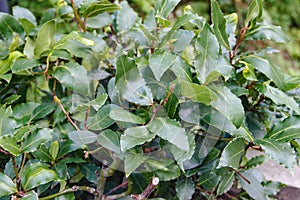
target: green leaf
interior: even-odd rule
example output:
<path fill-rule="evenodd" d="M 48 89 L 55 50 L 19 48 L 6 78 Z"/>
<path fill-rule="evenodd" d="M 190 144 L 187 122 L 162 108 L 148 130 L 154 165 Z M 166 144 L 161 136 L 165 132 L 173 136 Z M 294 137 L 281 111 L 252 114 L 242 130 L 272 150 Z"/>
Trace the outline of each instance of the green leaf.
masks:
<path fill-rule="evenodd" d="M 77 92 L 84 95 L 88 95 L 90 90 L 89 85 L 90 81 L 85 68 L 81 65 L 75 62 L 70 62 L 63 65 L 65 66 L 60 66 L 56 67 L 54 71 L 53 76 L 65 86 L 70 89 L 71 89 L 75 92 Z"/>
<path fill-rule="evenodd" d="M 108 97 L 108 95 L 107 94 L 103 94 L 99 96 L 95 99 L 91 101 L 86 104 L 87 106 L 91 106 L 97 111 L 104 105 Z"/>
<path fill-rule="evenodd" d="M 32 152 L 33 156 L 39 160 L 45 162 L 52 162 L 53 160 L 53 159 L 49 152 L 49 146 L 47 146 L 44 144 L 42 144 L 36 151 Z"/>
<path fill-rule="evenodd" d="M 145 80 L 142 78 L 136 65 L 132 60 L 127 57 L 128 56 L 123 55 L 117 59 L 117 64 L 116 87 L 120 93 L 122 97 L 130 102 L 141 105 L 152 105 L 153 99 L 152 93 L 150 89 L 146 84 Z"/>
<path fill-rule="evenodd" d="M 245 151 L 245 141 L 243 138 L 239 137 L 240 138 L 236 138 L 229 142 L 224 149 L 221 155 L 220 161 L 218 167 L 218 168 L 223 167 L 231 167 L 235 169 L 239 169 L 241 157 L 244 155 Z"/>
<path fill-rule="evenodd" d="M 56 160 L 57 158 L 57 157 L 59 150 L 59 142 L 57 141 L 55 141 L 51 143 L 50 146 L 49 152 L 53 160 Z"/>
<path fill-rule="evenodd" d="M 220 195 L 228 191 L 232 186 L 234 182 L 235 176 L 234 177 L 235 173 L 236 172 L 232 171 L 229 172 L 222 176 L 222 177 L 218 186 L 217 193 L 217 195 Z"/>
<path fill-rule="evenodd" d="M 52 138 L 52 130 L 48 128 L 42 128 L 44 129 L 37 130 L 33 132 L 30 133 L 28 137 L 27 136 L 21 144 L 20 151 L 20 152 L 25 153 L 36 151 L 37 149 L 41 144 L 51 140 Z"/>
<path fill-rule="evenodd" d="M 34 48 L 34 57 L 38 59 L 43 52 L 50 49 L 51 46 L 54 41 L 54 35 L 56 32 L 56 25 L 55 20 L 51 20 L 42 25 L 37 35 L 37 37 Z"/>
<path fill-rule="evenodd" d="M 22 26 L 15 18 L 8 14 L 1 12 L 0 15 L 0 34 L 7 39 L 12 38 L 14 34 L 15 33 L 21 36 L 24 32 L 24 30 Z"/>
<path fill-rule="evenodd" d="M 191 179 L 182 177 L 177 180 L 176 187 L 176 196 L 177 196 L 179 200 L 190 200 L 195 192 L 195 187 L 194 183 Z"/>
<path fill-rule="evenodd" d="M 121 137 L 120 141 L 122 153 L 130 149 L 135 146 L 151 141 L 156 135 L 156 133 L 150 133 L 146 126 L 140 126 L 138 127 L 134 127 L 126 129 Z"/>
<path fill-rule="evenodd" d="M 12 155 L 17 156 L 20 154 L 19 145 L 18 147 L 17 141 L 14 136 L 9 135 L 5 135 L 0 137 L 0 146 L 5 150 L 12 154 Z"/>
<path fill-rule="evenodd" d="M 156 118 L 149 124 L 148 128 L 152 133 L 157 135 L 163 139 L 168 141 L 176 146 L 180 149 L 185 151 L 189 151 L 189 147 L 188 138 L 184 128 L 181 128 L 180 124 L 177 122 L 173 120 L 166 118 Z"/>
<path fill-rule="evenodd" d="M 175 8 L 180 1 L 181 0 L 158 0 L 155 8 L 157 9 L 157 14 L 158 14 L 166 18 L 168 17 L 168 16 Z"/>
<path fill-rule="evenodd" d="M 264 155 L 260 155 L 252 157 L 249 161 L 248 160 L 245 166 L 248 168 L 246 169 L 249 169 L 260 165 L 267 160 L 266 156 Z"/>
<path fill-rule="evenodd" d="M 129 6 L 127 1 L 122 1 L 120 4 L 120 5 L 122 9 L 119 12 L 118 10 L 117 18 L 117 22 L 116 20 L 118 31 L 121 32 L 126 31 L 134 25 L 136 20 L 137 20 L 138 16 L 138 14 Z"/>
<path fill-rule="evenodd" d="M 16 186 L 10 178 L 1 172 L 0 173 L 0 197 L 1 197 L 15 193 L 18 191 Z"/>
<path fill-rule="evenodd" d="M 265 138 L 267 139 L 261 139 L 256 141 L 257 144 L 261 146 L 264 152 L 279 164 L 280 164 L 291 170 L 293 169 L 294 164 L 296 164 L 296 154 L 294 150 L 291 146 L 290 143 L 282 142 L 271 139 Z"/>
<path fill-rule="evenodd" d="M 211 104 L 211 102 L 217 100 L 217 97 L 215 93 L 207 87 L 205 85 L 201 85 L 193 83 L 182 81 L 181 84 L 181 95 L 192 100 L 194 102 L 203 103 L 207 105 Z"/>
<path fill-rule="evenodd" d="M 29 191 L 31 192 L 27 192 L 25 196 L 21 196 L 23 197 L 19 199 L 24 200 L 39 200 L 38 195 L 35 191 Z"/>
<path fill-rule="evenodd" d="M 207 83 L 207 76 L 208 76 L 214 71 L 218 71 L 217 67 L 216 66 L 218 59 L 219 51 L 219 47 L 218 42 L 216 36 L 212 33 L 208 24 L 205 24 L 205 25 L 203 29 L 198 36 L 195 46 L 196 50 L 199 55 L 195 58 L 195 65 L 198 77 L 199 80 L 201 84 L 203 84 Z"/>
<path fill-rule="evenodd" d="M 11 107 L 5 108 L 5 106 L 1 106 L 0 109 L 0 136 L 7 135 L 11 135 L 16 126 L 16 122 L 12 117 L 13 113 Z"/>
<path fill-rule="evenodd" d="M 24 168 L 20 175 L 22 185 L 25 190 L 29 190 L 38 186 L 48 183 L 52 181 L 56 181 L 57 180 L 57 176 L 55 172 L 47 167 L 47 166 L 43 164 L 38 162 L 39 163 L 32 163 L 28 165 L 28 166 Z"/>
<path fill-rule="evenodd" d="M 229 89 L 223 86 L 217 86 L 219 87 L 214 87 L 212 88 L 214 93 L 217 97 L 217 100 L 211 102 L 211 106 L 213 107 L 226 117 L 228 119 L 238 128 L 241 126 L 244 119 L 245 111 L 244 113 L 244 108 L 240 99 L 233 94 Z"/>
<path fill-rule="evenodd" d="M 275 124 L 265 137 L 266 138 L 275 139 L 276 141 L 287 142 L 288 142 L 294 139 L 299 139 L 300 137 L 300 116 L 291 116 L 287 118 L 284 121 L 278 122 Z"/>
<path fill-rule="evenodd" d="M 143 163 L 148 159 L 148 156 L 145 156 L 141 154 L 130 154 L 126 155 L 124 162 L 124 166 L 126 175 L 126 177 L 129 177 L 132 172 L 136 169 Z"/>
<path fill-rule="evenodd" d="M 149 57 L 149 65 L 157 81 L 161 81 L 160 80 L 163 75 L 171 66 L 175 61 L 177 57 L 177 56 L 170 53 L 166 51 L 162 52 L 156 52 Z"/>
<path fill-rule="evenodd" d="M 221 44 L 229 50 L 230 50 L 230 48 L 228 38 L 226 31 L 226 21 L 225 19 L 218 3 L 216 0 L 212 0 L 211 3 L 211 11 L 213 27 L 215 34 L 220 44 Z"/>
<path fill-rule="evenodd" d="M 36 23 L 36 19 L 34 15 L 31 11 L 26 8 L 25 8 L 18 6 L 14 6 L 12 9 L 12 10 L 14 17 L 18 19 L 18 20 L 23 19 L 25 19 L 32 23 L 32 24 L 36 26 L 37 22 Z"/>
<path fill-rule="evenodd" d="M 201 173 L 197 186 L 198 185 L 208 190 L 210 190 L 214 189 L 217 185 L 219 181 L 220 177 L 215 173 L 210 171 L 205 171 L 207 172 Z"/>
<path fill-rule="evenodd" d="M 116 106 L 117 107 L 113 107 L 109 114 L 109 117 L 114 120 L 117 121 L 133 123 L 138 124 L 143 124 L 146 122 L 142 118 L 120 107 Z"/>
<path fill-rule="evenodd" d="M 113 11 L 117 10 L 121 8 L 117 5 L 106 0 L 100 0 L 102 1 L 91 3 L 82 13 L 82 15 L 86 18 L 88 18 L 96 16 L 105 12 L 115 12 Z"/>
<path fill-rule="evenodd" d="M 81 170 L 81 171 L 85 178 L 89 181 L 95 184 L 97 184 L 97 180 L 98 178 L 99 177 L 95 176 L 95 172 L 96 173 L 100 174 L 100 168 L 94 164 L 85 164 L 80 166 Z"/>
<path fill-rule="evenodd" d="M 257 56 L 251 55 L 242 60 L 249 64 L 247 65 L 252 65 L 254 68 L 258 70 L 264 74 L 270 79 L 281 89 L 285 88 L 284 87 L 284 74 L 280 68 L 272 64 L 267 60 L 263 58 Z"/>
<path fill-rule="evenodd" d="M 230 48 L 233 49 L 236 44 L 236 32 L 238 21 L 238 15 L 237 13 L 234 13 L 224 16 L 226 20 L 226 33 L 227 33 L 229 37 L 228 38 Z"/>
<path fill-rule="evenodd" d="M 31 69 L 35 67 L 40 65 L 40 64 L 37 60 L 33 59 L 21 58 L 17 59 L 16 59 L 13 64 L 11 68 L 12 72 L 15 73 L 26 70 Z"/>
<path fill-rule="evenodd" d="M 250 196 L 256 200 L 265 200 L 269 199 L 267 198 L 265 193 L 264 188 L 257 178 L 248 171 L 244 171 L 246 172 L 241 172 L 241 173 L 243 176 L 243 178 L 239 176 L 238 177 L 242 187 Z M 248 182 L 244 179 L 246 179 L 250 182 Z"/>
<path fill-rule="evenodd" d="M 80 130 L 78 131 L 73 131 L 68 133 L 69 138 L 77 144 L 81 146 L 95 142 L 97 139 L 97 134 L 94 133 L 87 130 Z"/>
<path fill-rule="evenodd" d="M 245 27 L 252 28 L 253 24 L 254 26 L 256 22 L 261 20 L 263 13 L 263 11 L 262 0 L 252 0 L 252 1 L 248 9 L 247 15 L 245 21 L 244 20 Z"/>
<path fill-rule="evenodd" d="M 280 26 L 275 26 L 271 24 L 266 21 L 262 21 L 264 22 L 257 23 L 255 27 L 248 32 L 247 31 L 246 38 L 246 39 L 251 40 L 270 40 L 276 42 L 283 43 L 288 42 L 288 38 L 287 36 Z"/>
<path fill-rule="evenodd" d="M 146 169 L 146 172 L 154 172 L 154 174 L 158 177 L 160 181 L 167 181 L 175 179 L 179 177 L 180 175 L 180 171 L 179 167 L 175 164 L 173 160 L 167 159 L 163 159 L 159 160 L 155 158 L 148 158 L 150 159 L 146 160 L 144 164 Z"/>
<path fill-rule="evenodd" d="M 106 128 L 112 125 L 115 121 L 109 117 L 109 113 L 110 113 L 113 107 L 113 105 L 106 105 L 99 109 L 94 117 L 89 121 L 88 122 L 87 127 L 88 125 L 88 129 L 95 130 L 101 130 Z"/>
<path fill-rule="evenodd" d="M 34 109 L 30 117 L 30 122 L 34 120 L 40 119 L 45 117 L 51 113 L 55 110 L 55 104 L 50 102 L 51 103 L 45 103 L 40 105 Z"/>
<path fill-rule="evenodd" d="M 257 89 L 263 94 L 267 97 L 271 99 L 275 104 L 280 105 L 285 105 L 289 108 L 294 111 L 298 114 L 300 114 L 300 108 L 297 102 L 291 97 L 282 91 L 267 84 L 260 84 L 262 85 L 257 85 L 255 88 Z"/>
<path fill-rule="evenodd" d="M 177 18 L 176 21 L 173 26 L 172 29 L 175 30 L 179 28 L 189 22 L 193 20 L 200 19 L 200 17 L 194 14 L 187 13 L 185 14 L 184 15 Z"/>
<path fill-rule="evenodd" d="M 120 142 L 119 135 L 115 132 L 111 130 L 107 129 L 101 132 L 101 133 L 97 135 L 97 142 L 102 146 L 109 150 L 114 152 L 118 154 L 121 153 L 120 148 Z"/>

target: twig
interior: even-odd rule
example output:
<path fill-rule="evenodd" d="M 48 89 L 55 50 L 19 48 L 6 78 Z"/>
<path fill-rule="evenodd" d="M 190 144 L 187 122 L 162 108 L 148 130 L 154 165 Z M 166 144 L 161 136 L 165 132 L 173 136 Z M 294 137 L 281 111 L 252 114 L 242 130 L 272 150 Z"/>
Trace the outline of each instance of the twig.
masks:
<path fill-rule="evenodd" d="M 235 47 L 231 53 L 230 51 L 230 63 L 233 64 L 232 61 L 233 63 L 233 59 L 235 56 L 239 47 L 243 41 L 245 37 L 247 31 L 247 27 L 245 27 L 241 29 L 241 32 L 238 40 Z"/>
<path fill-rule="evenodd" d="M 234 169 L 235 172 L 243 179 L 249 184 L 251 184 L 251 182 L 237 170 Z"/>
<path fill-rule="evenodd" d="M 16 161 L 14 155 L 11 155 L 11 160 L 13 165 L 13 169 L 15 173 L 16 177 L 14 178 L 16 178 L 17 188 L 20 189 L 19 186 L 20 188 L 19 182 L 20 184 L 20 180 L 18 171 L 18 167 L 16 163 Z"/>
<path fill-rule="evenodd" d="M 146 198 L 153 192 L 155 188 L 159 183 L 159 178 L 157 177 L 153 177 L 152 180 L 146 188 L 141 194 L 135 195 L 131 195 L 131 199 L 132 198 L 135 200 L 142 200 Z"/>
<path fill-rule="evenodd" d="M 87 122 L 90 111 L 90 106 L 88 106 L 86 112 L 84 124 L 84 129 L 87 130 L 88 129 Z"/>
<path fill-rule="evenodd" d="M 117 190 L 123 188 L 128 185 L 128 181 L 126 181 L 121 184 L 115 187 L 106 193 L 106 196 L 111 194 Z"/>
<path fill-rule="evenodd" d="M 127 196 L 131 193 L 132 189 L 132 183 L 129 179 L 128 177 L 128 187 L 127 191 L 126 191 L 122 193 L 113 195 L 106 196 L 105 195 L 103 199 L 106 200 L 112 200 L 119 199 L 119 198 Z"/>
<path fill-rule="evenodd" d="M 55 194 L 44 197 L 39 198 L 39 200 L 50 200 L 67 193 L 79 191 L 85 191 L 96 196 L 100 195 L 99 194 L 97 190 L 93 188 L 85 186 L 74 186 L 71 188 L 69 188 L 57 193 L 55 193 Z"/>
<path fill-rule="evenodd" d="M 85 32 L 86 32 L 86 28 L 79 15 L 75 4 L 74 0 L 70 0 L 72 7 L 73 11 L 77 24 L 77 25 L 80 30 L 80 31 Z"/>
<path fill-rule="evenodd" d="M 67 113 L 60 100 L 55 94 L 53 97 L 54 100 L 59 106 L 65 115 L 68 121 L 72 124 L 74 128 L 78 131 L 80 130 L 73 120 L 71 119 L 68 113 Z"/>

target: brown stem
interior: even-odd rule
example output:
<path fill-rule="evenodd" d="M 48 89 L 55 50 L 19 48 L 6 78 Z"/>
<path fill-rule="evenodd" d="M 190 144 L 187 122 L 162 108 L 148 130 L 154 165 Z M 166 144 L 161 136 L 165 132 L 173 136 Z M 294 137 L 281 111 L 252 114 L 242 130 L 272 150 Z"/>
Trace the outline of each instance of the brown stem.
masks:
<path fill-rule="evenodd" d="M 106 196 L 105 195 L 103 199 L 106 200 L 113 200 L 121 198 L 127 196 L 131 193 L 132 189 L 132 183 L 128 177 L 128 182 L 127 180 L 128 184 L 127 183 L 128 187 L 127 191 L 126 191 L 122 193 L 113 195 Z"/>
<path fill-rule="evenodd" d="M 157 177 L 153 177 L 152 180 L 146 188 L 141 194 L 135 195 L 131 195 L 131 199 L 132 198 L 135 200 L 141 200 L 145 199 L 153 192 L 155 188 L 159 183 L 159 178 Z"/>
<path fill-rule="evenodd" d="M 236 173 L 249 184 L 251 184 L 251 182 L 237 170 L 235 170 Z"/>
<path fill-rule="evenodd" d="M 74 128 L 78 131 L 80 130 L 73 120 L 71 119 L 68 113 L 67 113 L 60 100 L 55 94 L 53 97 L 54 100 L 59 106 L 65 115 L 68 121 L 72 124 Z"/>
<path fill-rule="evenodd" d="M 247 28 L 245 27 L 241 29 L 241 32 L 238 40 L 235 47 L 231 53 L 230 51 L 230 63 L 233 64 L 232 61 L 233 63 L 233 59 L 235 56 L 239 47 L 243 41 L 245 37 L 247 30 Z"/>
<path fill-rule="evenodd" d="M 85 32 L 86 32 L 86 28 L 79 15 L 75 4 L 74 0 L 70 0 L 72 7 L 76 22 L 77 22 L 77 25 L 80 30 L 80 31 Z"/>
<path fill-rule="evenodd" d="M 11 155 L 11 160 L 13 165 L 13 169 L 15 173 L 16 177 L 16 181 L 18 190 L 20 189 L 20 184 L 19 186 L 20 180 L 18 170 L 18 165 L 17 167 L 16 161 L 14 155 Z"/>
<path fill-rule="evenodd" d="M 119 189 L 126 187 L 128 185 L 128 181 L 126 181 L 121 184 L 112 189 L 106 193 L 106 196 L 109 195 Z"/>
<path fill-rule="evenodd" d="M 90 111 L 90 108 L 89 105 L 86 111 L 85 119 L 84 124 L 84 129 L 87 130 L 88 130 L 87 122 Z"/>

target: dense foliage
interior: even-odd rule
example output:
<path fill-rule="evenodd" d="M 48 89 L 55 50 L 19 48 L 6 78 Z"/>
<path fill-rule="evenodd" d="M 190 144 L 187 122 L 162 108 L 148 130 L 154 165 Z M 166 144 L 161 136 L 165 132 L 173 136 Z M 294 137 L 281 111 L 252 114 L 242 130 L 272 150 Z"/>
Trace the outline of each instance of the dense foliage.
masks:
<path fill-rule="evenodd" d="M 263 0 L 253 0 L 247 7 L 247 13 L 238 12 L 224 15 L 217 0 L 210 0 L 209 21 L 195 13 L 192 6 L 185 5 L 182 11 L 173 9 L 179 6 L 180 0 L 169 0 L 147 1 L 149 6 L 143 7 L 140 1 L 135 1 L 136 10 L 126 1 L 112 3 L 106 0 L 58 0 L 45 3 L 49 9 L 34 14 L 28 9 L 18 6 L 13 7 L 12 14 L 0 13 L 0 94 L 1 98 L 0 117 L 0 193 L 1 199 L 100 199 L 142 199 L 146 197 L 160 199 L 178 199 L 183 200 L 201 198 L 213 199 L 227 192 L 234 185 L 242 190 L 240 198 L 264 200 L 273 198 L 280 184 L 267 182 L 255 167 L 265 161 L 267 156 L 290 170 L 298 163 L 300 148 L 300 107 L 296 89 L 300 87 L 300 76 L 286 74 L 271 58 L 279 56 L 278 51 L 266 42 L 260 48 L 252 49 L 247 47 L 248 42 L 258 41 L 286 42 L 287 38 L 280 27 L 272 25 L 263 13 Z M 261 155 L 248 160 L 245 155 L 248 150 L 264 151 L 266 155 Z"/>

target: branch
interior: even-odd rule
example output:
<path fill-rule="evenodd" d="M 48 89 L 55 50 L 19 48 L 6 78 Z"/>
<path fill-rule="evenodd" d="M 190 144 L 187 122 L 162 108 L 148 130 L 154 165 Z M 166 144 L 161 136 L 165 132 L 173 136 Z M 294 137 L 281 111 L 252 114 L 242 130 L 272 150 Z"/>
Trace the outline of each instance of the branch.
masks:
<path fill-rule="evenodd" d="M 71 119 L 68 113 L 67 113 L 60 100 L 55 94 L 53 97 L 53 99 L 59 106 L 65 115 L 68 121 L 72 124 L 74 128 L 78 131 L 80 130 L 73 120 Z"/>
<path fill-rule="evenodd" d="M 78 13 L 74 0 L 70 0 L 72 7 L 73 11 L 77 24 L 77 25 L 80 30 L 81 31 L 86 32 L 86 28 L 85 25 L 82 21 Z"/>
<path fill-rule="evenodd" d="M 39 200 L 49 200 L 54 199 L 54 198 L 62 195 L 68 193 L 73 192 L 71 193 L 78 191 L 85 191 L 96 196 L 100 195 L 99 194 L 97 190 L 93 188 L 85 186 L 74 186 L 71 188 L 69 188 L 55 194 L 44 197 L 39 198 Z"/>
<path fill-rule="evenodd" d="M 159 178 L 157 177 L 153 177 L 151 182 L 141 194 L 137 195 L 131 195 L 131 199 L 132 198 L 135 200 L 141 200 L 145 199 L 153 192 L 155 188 L 159 183 Z"/>
<path fill-rule="evenodd" d="M 132 183 L 129 179 L 127 182 L 128 189 L 126 189 L 128 190 L 122 193 L 113 195 L 106 196 L 105 195 L 104 200 L 112 200 L 119 199 L 119 198 L 127 196 L 131 193 L 132 189 Z M 124 183 L 120 185 L 120 186 L 124 184 L 125 183 L 126 183 L 125 181 Z"/>

